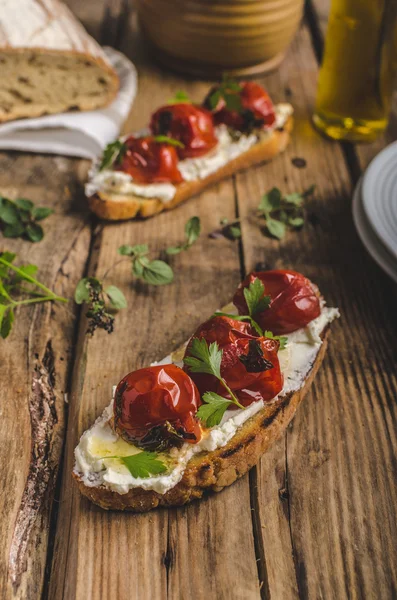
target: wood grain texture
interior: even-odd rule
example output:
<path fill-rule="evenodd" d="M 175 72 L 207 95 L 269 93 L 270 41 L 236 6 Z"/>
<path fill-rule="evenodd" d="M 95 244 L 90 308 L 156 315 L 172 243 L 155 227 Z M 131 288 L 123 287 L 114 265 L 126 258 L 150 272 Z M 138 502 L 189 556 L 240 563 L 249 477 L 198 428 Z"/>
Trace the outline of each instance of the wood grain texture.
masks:
<path fill-rule="evenodd" d="M 19 308 L 14 328 L 7 340 L 1 340 L 0 379 L 2 383 L 0 393 L 1 412 L 0 431 L 2 442 L 0 450 L 0 466 L 3 484 L 0 494 L 2 518 L 0 524 L 0 586 L 3 598 L 38 598 L 43 584 L 50 513 L 57 471 L 61 455 L 65 421 L 64 395 L 68 390 L 68 378 L 73 350 L 76 311 L 72 302 L 67 305 L 45 303 L 41 305 Z M 45 164 L 40 157 L 1 154 L 0 159 L 0 193 L 12 197 L 22 196 L 33 200 L 39 205 L 51 206 L 56 212 L 43 223 L 46 234 L 43 241 L 38 244 L 22 241 L 2 239 L 1 247 L 17 252 L 19 264 L 31 262 L 40 266 L 39 279 L 59 294 L 70 297 L 78 280 L 83 272 L 89 249 L 90 229 L 87 223 L 87 212 L 81 210 L 82 188 L 78 185 L 77 162 L 61 158 L 47 158 Z"/>
<path fill-rule="evenodd" d="M 71 386 L 66 452 L 56 531 L 51 530 L 45 597 L 52 599 L 123 599 L 182 598 L 301 599 L 393 598 L 397 595 L 396 522 L 396 354 L 395 287 L 366 255 L 353 229 L 350 202 L 353 180 L 375 147 L 357 150 L 355 165 L 349 163 L 339 144 L 326 141 L 313 131 L 309 121 L 313 107 L 318 67 L 307 27 L 303 27 L 280 70 L 262 80 L 276 101 L 290 100 L 296 108 L 295 134 L 285 156 L 217 186 L 173 211 L 146 222 L 88 226 L 79 183 L 85 176 L 86 163 L 50 157 L 1 156 L 0 193 L 19 194 L 56 207 L 56 214 L 45 222 L 46 240 L 35 246 L 20 241 L 11 245 L 39 264 L 44 281 L 69 296 L 88 259 L 88 273 L 101 275 L 118 260 L 117 247 L 124 243 L 149 243 L 155 257 L 167 246 L 182 242 L 185 220 L 198 213 L 201 217 L 203 233 L 193 250 L 171 258 L 176 275 L 175 284 L 156 289 L 132 281 L 128 261 L 111 269 L 108 280 L 124 290 L 130 306 L 116 317 L 116 331 L 110 336 L 100 331 L 87 340 L 85 317 L 80 319 L 74 345 L 75 311 L 56 306 L 26 309 L 1 354 L 0 369 L 2 418 L 0 428 L 5 443 L 0 450 L 0 467 L 3 478 L 0 556 L 0 588 L 5 598 L 40 598 L 48 536 L 48 518 L 64 427 L 63 391 Z M 221 493 L 184 508 L 139 515 L 105 513 L 79 496 L 71 481 L 73 449 L 82 431 L 89 426 L 109 401 L 112 387 L 126 372 L 164 356 L 185 339 L 201 321 L 229 299 L 242 274 L 259 263 L 262 267 L 297 267 L 318 283 L 329 304 L 339 305 L 343 318 L 333 329 L 328 357 L 287 435 L 272 448 L 249 475 Z M 124 0 L 79 2 L 70 0 L 69 5 L 94 35 L 126 52 L 139 67 L 140 91 L 125 129 L 136 129 L 146 122 L 152 110 L 181 88 L 200 101 L 208 83 L 184 80 L 151 65 L 145 45 L 135 34 L 135 23 Z M 275 185 L 288 192 L 303 189 L 315 182 L 316 194 L 307 204 L 307 227 L 279 242 L 263 237 L 255 212 L 262 192 Z M 51 407 L 44 435 L 50 458 L 43 463 L 46 486 L 40 488 L 38 505 L 24 492 L 31 468 L 31 429 L 38 432 L 34 406 Z M 243 243 L 206 238 L 223 217 L 231 219 L 238 213 L 242 219 Z M 28 531 L 27 545 L 15 543 L 15 523 L 21 532 Z M 39 374 L 47 383 L 55 363 L 55 385 L 38 386 Z M 307 168 L 297 169 L 291 162 L 294 157 L 306 158 Z M 10 389 L 19 402 L 10 401 Z M 30 390 L 36 376 L 35 392 Z"/>
<path fill-rule="evenodd" d="M 221 507 L 211 498 L 204 503 L 201 512 L 194 505 L 181 512 L 160 510 L 148 515 L 125 515 L 107 514 L 89 505 L 71 485 L 70 473 L 73 465 L 73 450 L 79 436 L 93 421 L 110 399 L 111 386 L 129 371 L 159 359 L 184 341 L 196 326 L 230 298 L 231 292 L 240 280 L 239 245 L 227 240 L 209 240 L 208 233 L 219 226 L 220 219 L 224 217 L 231 219 L 235 216 L 235 199 L 232 181 L 226 181 L 175 210 L 147 222 L 132 222 L 104 226 L 95 242 L 90 271 L 101 274 L 117 260 L 116 248 L 124 243 L 149 243 L 154 256 L 169 245 L 175 245 L 183 239 L 183 229 L 187 219 L 196 214 L 201 214 L 202 236 L 191 251 L 172 258 L 175 275 L 175 284 L 155 289 L 131 280 L 129 262 L 122 263 L 112 271 L 112 281 L 126 293 L 130 309 L 117 316 L 117 331 L 111 336 L 96 335 L 91 341 L 84 341 L 84 323 L 78 340 L 79 356 L 76 365 L 71 402 L 63 491 L 60 508 L 50 592 L 50 598 L 100 598 L 110 578 L 114 584 L 111 592 L 118 598 L 188 597 L 194 583 L 199 598 L 210 597 L 214 590 L 214 583 L 223 577 L 226 558 L 232 567 L 228 572 L 229 581 L 224 597 L 233 590 L 242 597 L 260 598 L 249 499 L 248 477 L 227 492 L 228 510 Z M 133 56 L 140 74 L 140 92 L 124 130 L 135 130 L 146 122 L 153 110 L 182 87 L 194 98 L 202 98 L 208 86 L 202 83 L 187 83 L 179 78 L 164 74 L 148 63 L 139 40 L 134 39 L 136 47 L 121 47 Z M 133 539 L 141 553 L 139 571 L 136 552 L 123 554 L 123 571 L 116 576 L 109 545 L 103 545 L 99 558 L 97 540 L 101 539 L 107 534 L 124 549 Z M 122 572 L 141 572 L 142 568 L 153 573 L 152 577 L 137 580 L 136 587 L 123 582 Z M 197 542 L 182 534 L 186 530 L 197 531 Z M 192 580 L 190 566 L 194 559 L 196 563 L 196 577 Z M 221 554 L 214 560 L 214 538 Z M 157 539 L 156 545 L 147 544 L 149 538 Z M 230 520 L 238 525 L 238 529 L 230 527 Z M 67 546 L 64 542 L 66 536 L 70 541 Z M 126 43 L 130 44 L 131 32 Z"/>
<path fill-rule="evenodd" d="M 392 399 L 396 393 L 395 363 L 396 351 L 394 340 L 396 324 L 393 314 L 393 285 L 364 252 L 355 232 L 351 215 L 351 175 L 344 164 L 344 157 L 340 145 L 324 140 L 309 127 L 316 87 L 316 65 L 307 31 L 301 30 L 286 61 L 277 73 L 266 79 L 266 84 L 274 98 L 283 89 L 288 88 L 288 96 L 295 108 L 295 133 L 291 145 L 277 163 L 237 176 L 237 196 L 243 231 L 243 251 L 247 271 L 259 262 L 268 267 L 292 267 L 305 273 L 318 284 L 328 302 L 341 307 L 342 319 L 334 326 L 328 357 L 314 384 L 312 392 L 298 413 L 286 438 L 285 448 L 279 448 L 278 465 L 283 465 L 283 454 L 286 459 L 283 470 L 273 477 L 271 494 L 268 485 L 269 475 L 263 480 L 257 474 L 258 506 L 266 498 L 261 518 L 264 525 L 270 520 L 272 528 L 284 542 L 282 552 L 285 568 L 280 580 L 271 580 L 271 572 L 279 573 L 280 555 L 266 549 L 269 543 L 264 537 L 263 542 L 270 598 L 283 598 L 298 594 L 303 598 L 390 598 L 396 588 L 396 558 L 393 541 L 397 533 L 393 492 L 396 473 L 396 410 Z M 287 192 L 304 189 L 312 183 L 316 184 L 315 197 L 307 203 L 308 225 L 299 233 L 291 233 L 280 243 L 262 238 L 255 213 L 261 194 L 275 184 Z M 306 169 L 293 168 L 291 162 L 293 157 L 303 157 L 307 163 Z M 284 520 L 280 519 L 280 495 L 286 505 Z M 272 473 L 270 454 L 260 461 Z M 280 482 L 285 478 L 285 484 L 280 493 Z M 305 65 L 305 78 L 299 75 Z M 295 565 L 291 570 L 291 555 Z"/>

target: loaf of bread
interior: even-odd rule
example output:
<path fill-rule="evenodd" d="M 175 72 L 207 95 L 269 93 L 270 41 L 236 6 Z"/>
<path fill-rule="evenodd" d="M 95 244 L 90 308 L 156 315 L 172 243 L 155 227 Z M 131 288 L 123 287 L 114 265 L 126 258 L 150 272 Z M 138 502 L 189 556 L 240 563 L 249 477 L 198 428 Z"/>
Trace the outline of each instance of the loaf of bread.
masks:
<path fill-rule="evenodd" d="M 107 105 L 113 100 L 117 92 L 119 84 L 117 75 L 108 61 L 101 47 L 88 34 L 66 6 L 57 0 L 0 0 L 0 122 L 26 117 L 37 117 L 41 115 L 76 110 L 93 110 Z"/>

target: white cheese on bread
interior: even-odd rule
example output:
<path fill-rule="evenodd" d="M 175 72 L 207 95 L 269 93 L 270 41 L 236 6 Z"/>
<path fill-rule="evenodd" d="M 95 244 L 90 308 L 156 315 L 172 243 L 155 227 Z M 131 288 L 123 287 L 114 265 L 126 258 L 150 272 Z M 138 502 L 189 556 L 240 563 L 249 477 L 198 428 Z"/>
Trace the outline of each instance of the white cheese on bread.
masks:
<path fill-rule="evenodd" d="M 105 457 L 131 455 L 141 450 L 121 439 L 108 424 L 112 414 L 112 402 L 105 410 L 92 427 L 83 434 L 75 451 L 75 464 L 74 471 L 87 487 L 104 486 L 120 494 L 126 494 L 132 488 L 137 487 L 163 494 L 175 486 L 181 480 L 187 464 L 193 455 L 202 452 L 209 452 L 224 446 L 230 441 L 241 426 L 264 407 L 263 401 L 257 401 L 244 410 L 228 410 L 219 425 L 210 429 L 198 444 L 185 444 L 179 449 L 175 448 L 159 456 L 168 463 L 169 469 L 166 473 L 146 478 L 134 478 L 128 469 L 119 460 Z M 339 316 L 338 309 L 323 306 L 319 317 L 314 320 L 306 327 L 288 335 L 287 347 L 279 353 L 280 366 L 284 376 L 284 386 L 280 396 L 295 392 L 303 386 L 322 344 L 321 335 L 329 323 Z M 168 364 L 172 362 L 181 365 L 180 360 L 182 352 L 178 351 L 155 364 Z"/>

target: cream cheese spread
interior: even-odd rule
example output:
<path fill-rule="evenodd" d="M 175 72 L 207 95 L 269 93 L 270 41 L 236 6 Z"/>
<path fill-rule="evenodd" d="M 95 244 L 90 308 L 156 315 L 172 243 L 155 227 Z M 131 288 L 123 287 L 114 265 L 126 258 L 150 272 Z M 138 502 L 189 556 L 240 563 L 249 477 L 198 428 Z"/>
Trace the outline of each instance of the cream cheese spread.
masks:
<path fill-rule="evenodd" d="M 147 490 L 153 490 L 161 494 L 165 493 L 176 485 L 181 479 L 187 464 L 194 454 L 211 451 L 224 446 L 229 442 L 241 426 L 264 407 L 263 401 L 257 401 L 244 410 L 227 410 L 219 425 L 206 431 L 201 441 L 197 445 L 185 444 L 179 449 L 173 448 L 166 456 L 170 468 L 166 473 L 146 478 L 134 478 L 126 466 L 117 459 L 105 457 L 122 456 L 129 456 L 141 450 L 123 440 L 114 432 L 109 423 L 112 413 L 112 403 L 107 407 L 92 427 L 83 434 L 75 451 L 76 464 L 74 470 L 87 487 L 96 487 L 102 485 L 121 494 L 125 494 L 131 489 L 137 487 Z M 321 334 L 329 323 L 339 316 L 338 309 L 323 306 L 319 317 L 314 320 L 306 327 L 288 335 L 288 341 L 285 349 L 279 352 L 280 367 L 284 375 L 284 386 L 280 397 L 301 388 L 314 362 L 322 344 Z M 170 355 L 157 364 L 181 363 L 175 359 L 175 355 Z"/>
<path fill-rule="evenodd" d="M 281 129 L 293 111 L 292 105 L 286 103 L 282 103 L 275 106 L 275 113 L 276 119 L 274 124 L 265 130 L 246 135 L 242 134 L 236 139 L 231 136 L 226 126 L 222 125 L 216 127 L 216 133 L 218 140 L 218 144 L 216 148 L 202 157 L 186 159 L 179 162 L 178 167 L 185 181 L 192 181 L 205 178 L 245 152 L 258 142 L 264 140 L 276 129 Z M 175 184 L 167 183 L 139 184 L 134 182 L 132 176 L 126 173 L 109 169 L 99 170 L 100 161 L 95 161 L 90 169 L 87 183 L 85 187 L 85 194 L 89 197 L 100 191 L 122 196 L 131 195 L 147 198 L 157 198 L 166 203 L 172 200 L 176 192 Z M 143 130 L 136 135 L 147 135 L 147 131 Z"/>

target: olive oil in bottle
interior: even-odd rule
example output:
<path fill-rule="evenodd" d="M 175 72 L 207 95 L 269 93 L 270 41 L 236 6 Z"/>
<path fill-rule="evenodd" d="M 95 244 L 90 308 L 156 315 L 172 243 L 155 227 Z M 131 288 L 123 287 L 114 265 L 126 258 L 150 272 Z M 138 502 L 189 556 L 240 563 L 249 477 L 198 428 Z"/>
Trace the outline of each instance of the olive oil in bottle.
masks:
<path fill-rule="evenodd" d="M 343 139 L 353 141 L 372 141 L 385 129 L 387 125 L 397 59 L 397 0 L 332 0 L 323 60 L 319 78 L 315 112 L 313 118 L 315 126 L 322 132 L 334 139 Z"/>

